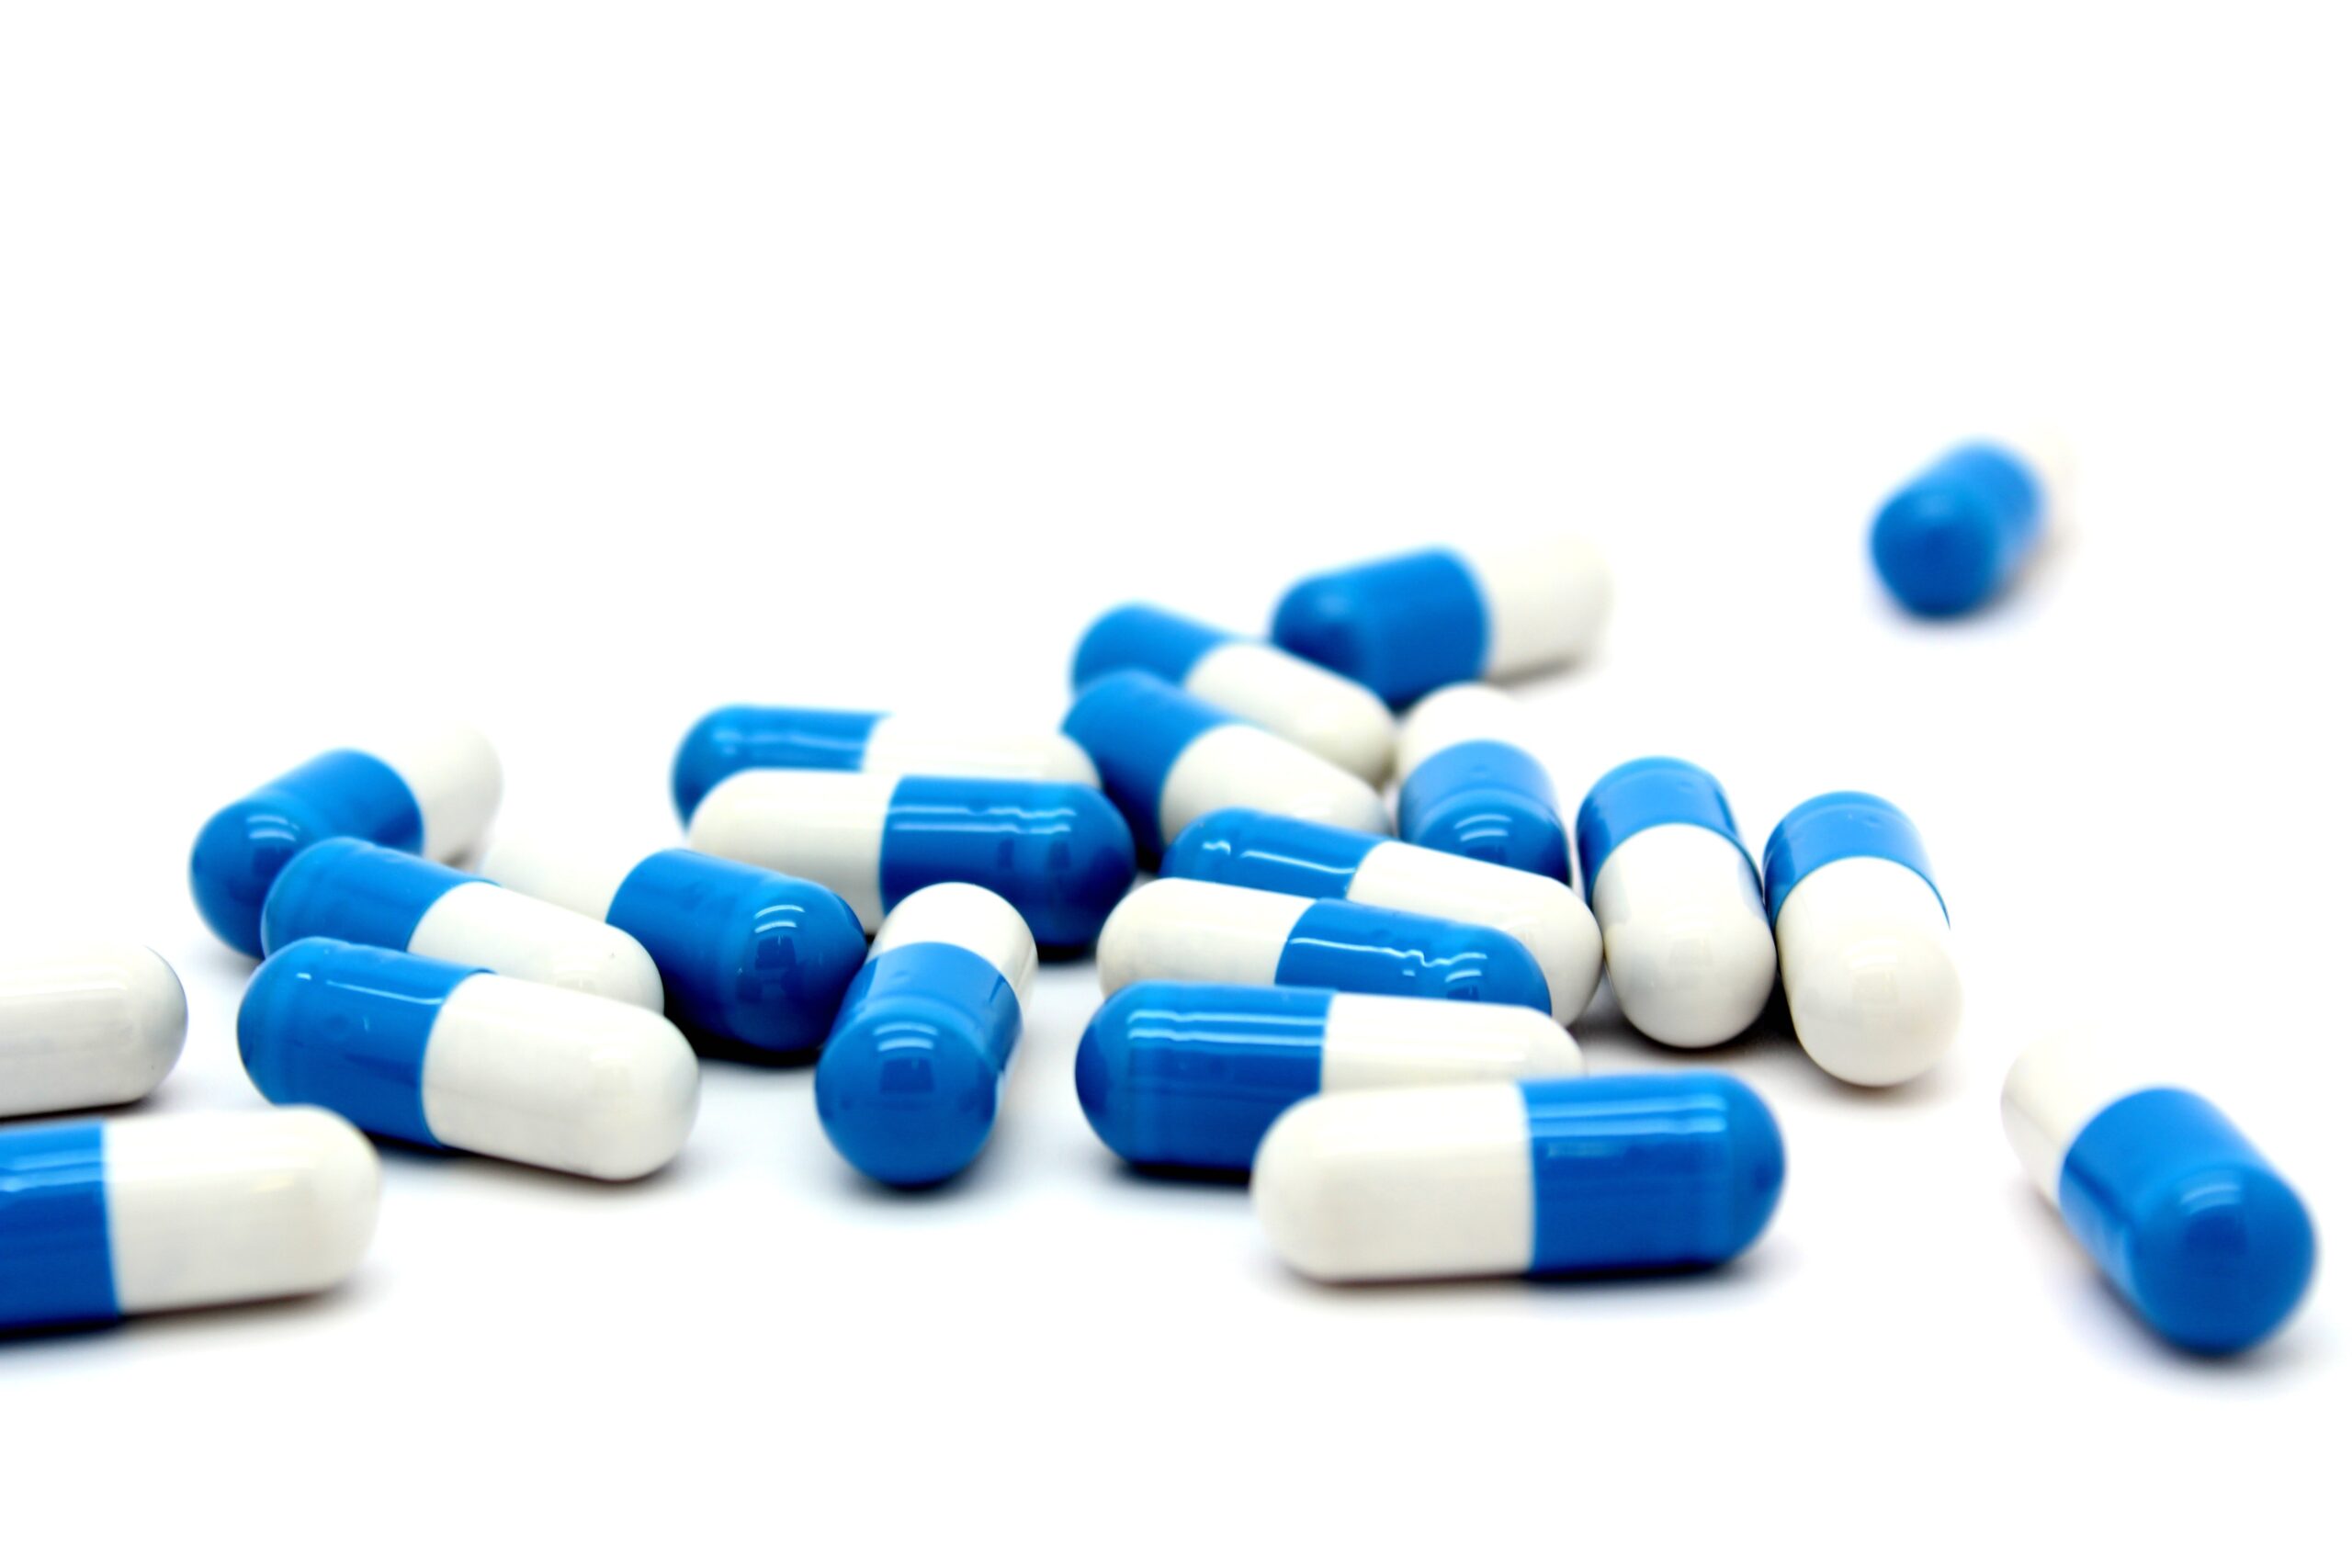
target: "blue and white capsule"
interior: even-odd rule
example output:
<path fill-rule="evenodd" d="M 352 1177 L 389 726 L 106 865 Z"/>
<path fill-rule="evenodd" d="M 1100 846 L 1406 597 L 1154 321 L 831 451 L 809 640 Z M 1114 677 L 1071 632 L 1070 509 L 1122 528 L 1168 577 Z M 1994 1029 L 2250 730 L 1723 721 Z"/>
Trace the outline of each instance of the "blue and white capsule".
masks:
<path fill-rule="evenodd" d="M 264 952 L 272 954 L 297 942 L 312 937 L 394 950 L 662 1011 L 665 1003 L 660 974 L 650 955 L 636 939 L 608 925 L 435 862 L 345 837 L 314 843 L 284 869 L 265 905 L 261 930 Z"/>
<path fill-rule="evenodd" d="M 640 942 L 658 968 L 669 1015 L 687 1031 L 760 1052 L 800 1053 L 821 1043 L 866 953 L 866 933 L 855 911 L 840 896 L 812 881 L 688 850 L 664 850 L 646 856 L 611 855 L 589 847 L 501 838 L 485 852 L 482 872 L 504 887 L 606 924 Z"/>
<path fill-rule="evenodd" d="M 1082 785 L 1010 780 L 913 777 L 761 769 L 737 773 L 715 787 L 692 817 L 687 840 L 696 851 L 814 881 L 843 897 L 869 932 L 915 891 L 943 883 L 970 883 L 1000 895 L 1016 908 L 1039 943 L 1063 950 L 1086 947 L 1136 876 L 1135 841 L 1121 814 L 1099 790 Z"/>
<path fill-rule="evenodd" d="M 2006 1134 L 2031 1179 L 2116 1290 L 2154 1332 L 2183 1349 L 2215 1356 L 2245 1350 L 2275 1334 L 2302 1301 L 2316 1265 L 2314 1225 L 2301 1198 L 2254 1145 L 2208 1100 L 2095 1046 L 2058 1038 L 2021 1054 L 2006 1078 L 2001 1103 Z"/>
<path fill-rule="evenodd" d="M 325 752 L 213 815 L 199 832 L 190 859 L 190 885 L 199 913 L 220 940 L 250 956 L 262 956 L 261 909 L 279 873 L 304 848 L 326 838 L 351 837 L 439 861 L 454 860 L 476 846 L 496 811 L 503 784 L 497 757 L 483 736 L 458 726 L 395 739 L 371 750 Z"/>
<path fill-rule="evenodd" d="M 1534 754 L 1530 726 L 1517 700 L 1491 685 L 1460 684 L 1441 688 L 1417 703 L 1404 719 L 1399 740 L 1399 835 L 1409 843 L 1568 883 L 1570 878 L 1568 834 L 1552 777 Z"/>
<path fill-rule="evenodd" d="M 1961 979 L 1951 948 L 1948 916 L 1917 829 L 1904 813 L 1883 798 L 1855 791 L 1815 796 L 1791 811 L 1769 836 L 1764 859 L 1765 898 L 1794 1030 L 1804 1049 L 1823 1069 L 1848 1083 L 1877 1088 L 1909 1081 L 1928 1070 L 1949 1051 L 1960 1030 L 1962 1002 Z"/>
<path fill-rule="evenodd" d="M 1396 739 L 1395 720 L 1385 704 L 1370 690 L 1345 677 L 1264 642 L 1250 639 L 1152 605 L 1134 603 L 1113 610 L 1096 620 L 1082 637 L 1073 662 L 1073 689 L 1121 670 L 1140 670 L 1283 738 L 1376 786 L 1387 778 Z"/>
<path fill-rule="evenodd" d="M 237 1015 L 238 1046 L 246 1072 L 264 1098 L 279 1104 L 315 1104 L 335 1111 L 370 1134 L 610 1180 L 634 1179 L 669 1164 L 683 1146 L 698 1108 L 699 1067 L 685 1037 L 659 1013 L 597 997 L 381 948 L 311 937 L 276 951 L 254 974 Z"/>
<path fill-rule="evenodd" d="M 2000 595 L 2018 575 L 2046 536 L 2062 461 L 2053 448 L 1978 440 L 1960 446 L 1915 477 L 1882 505 L 1871 530 L 1870 545 L 1874 566 L 1890 592 L 1910 612 L 1927 617 L 1955 617 L 1978 609 Z"/>
<path fill-rule="evenodd" d="M 885 921 L 865 965 L 854 983 L 816 1069 L 817 1111 L 827 1138 L 849 1163 L 875 1180 L 899 1187 L 931 1186 L 960 1173 L 977 1158 L 994 1129 L 1004 1076 L 1021 1035 L 1037 966 L 1036 946 L 1015 908 L 985 887 L 946 883 L 912 893 Z"/>
<path fill-rule="evenodd" d="M 1577 537 L 1554 538 L 1468 549 L 1437 548 L 1357 565 L 1304 580 L 1290 589 L 1274 612 L 1272 640 L 1287 651 L 1356 681 L 1398 709 L 1445 684 L 1501 680 L 1566 664 L 1586 655 L 1597 644 L 1609 613 L 1612 591 L 1605 562 L 1591 544 Z"/>
<path fill-rule="evenodd" d="M 1081 1037 L 1075 1068 L 1079 1098 L 1091 1127 L 1112 1151 L 1134 1165 L 1208 1170 L 1247 1170 L 1264 1134 L 1283 1111 L 1307 1096 L 1424 1084 L 1577 1077 L 1584 1071 L 1581 1054 L 1565 1028 L 1533 1009 L 1306 988 L 1145 981 L 1117 991 L 1099 1010 Z"/>
<path fill-rule="evenodd" d="M 1132 669 L 1100 677 L 1079 693 L 1064 721 L 1064 731 L 1087 751 L 1102 776 L 1104 790 L 1128 821 L 1144 865 L 1155 865 L 1168 842 L 1207 811 L 1230 807 L 1247 807 L 1374 833 L 1387 833 L 1388 815 L 1377 793 L 1359 776 L 1152 675 Z"/>
<path fill-rule="evenodd" d="M 1767 1105 L 1736 1079 L 1713 1072 L 1399 1089 L 1315 1097 L 1284 1112 L 1260 1146 L 1251 1183 L 1253 1205 L 1274 1250 L 1298 1273 L 1326 1282 L 1679 1269 L 1723 1263 L 1746 1250 L 1761 1234 L 1776 1207 L 1786 1168 L 1781 1135 Z"/>
<path fill-rule="evenodd" d="M 723 779 L 750 769 L 791 769 L 1020 780 L 1095 786 L 1099 782 L 1092 765 L 1075 743 L 1049 730 L 1027 730 L 929 716 L 809 708 L 732 705 L 708 713 L 688 732 L 673 763 L 673 797 L 681 822 L 690 820 L 706 795 Z"/>
<path fill-rule="evenodd" d="M 1550 991 L 1539 965 L 1524 945 L 1497 929 L 1335 899 L 1295 897 L 1213 883 L 1164 877 L 1138 887 L 1113 912 L 1097 946 L 1097 967 L 1105 995 L 1145 978 L 1322 987 L 1355 993 L 1498 1003 L 1551 1011 Z"/>
<path fill-rule="evenodd" d="M 1595 784 L 1577 814 L 1577 840 L 1589 897 L 1601 931 L 1606 970 L 1627 1021 L 1653 1041 L 1678 1047 L 1703 1047 L 1727 1042 L 1757 1021 L 1770 998 L 1778 963 L 1758 872 L 1740 839 L 1724 794 L 1712 774 L 1686 761 L 1661 756 L 1622 764 Z"/>
<path fill-rule="evenodd" d="M 1202 816 L 1175 839 L 1162 862 L 1161 874 L 1311 898 L 1331 898 L 1498 929 L 1523 944 L 1543 972 L 1551 998 L 1553 1017 L 1566 1024 L 1582 1013 L 1597 989 L 1601 965 L 1601 938 L 1592 912 L 1563 882 L 1367 833 L 1235 807 Z"/>
<path fill-rule="evenodd" d="M 0 1331 L 101 1323 L 134 1315 L 314 1293 L 334 1287 L 357 1267 L 374 1233 L 380 1176 L 376 1153 L 345 1121 L 316 1109 L 186 1113 L 48 1123 L 0 1131 Z"/>
<path fill-rule="evenodd" d="M 177 976 L 160 955 L 138 944 L 107 940 L 76 940 L 22 947 L 0 956 L 0 1118 L 118 1105 L 142 1099 L 158 1086 L 178 1062 L 187 1030 L 187 998 Z"/>

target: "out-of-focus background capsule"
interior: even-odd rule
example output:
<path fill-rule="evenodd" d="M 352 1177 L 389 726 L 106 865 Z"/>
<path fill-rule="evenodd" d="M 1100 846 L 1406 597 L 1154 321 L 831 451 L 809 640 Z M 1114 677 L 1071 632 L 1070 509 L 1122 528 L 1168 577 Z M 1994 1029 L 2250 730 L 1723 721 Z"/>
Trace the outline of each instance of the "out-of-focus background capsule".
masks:
<path fill-rule="evenodd" d="M 1553 779 L 1534 754 L 1532 727 L 1516 699 L 1493 686 L 1457 683 L 1424 696 L 1405 716 L 1398 739 L 1398 835 L 1410 843 L 1559 880 L 1570 881 L 1568 837 Z"/>
<path fill-rule="evenodd" d="M 0 1118 L 116 1105 L 142 1099 L 161 1083 L 179 1059 L 187 1029 L 187 999 L 175 973 L 156 953 L 135 943 L 102 941 L 29 944 L 0 955 Z"/>
<path fill-rule="evenodd" d="M 1015 779 L 1096 785 L 1095 769 L 1074 742 L 1053 732 L 922 715 L 736 705 L 716 710 L 698 720 L 684 739 L 673 761 L 672 788 L 679 819 L 686 822 L 713 786 L 738 772 L 757 768 Z"/>
<path fill-rule="evenodd" d="M 1906 609 L 1924 617 L 1952 617 L 1978 609 L 2000 595 L 2022 570 L 2046 536 L 2065 460 L 2048 443 L 1975 441 L 1955 447 L 1913 478 L 1882 505 L 1870 532 L 1871 560 L 1887 589 Z"/>

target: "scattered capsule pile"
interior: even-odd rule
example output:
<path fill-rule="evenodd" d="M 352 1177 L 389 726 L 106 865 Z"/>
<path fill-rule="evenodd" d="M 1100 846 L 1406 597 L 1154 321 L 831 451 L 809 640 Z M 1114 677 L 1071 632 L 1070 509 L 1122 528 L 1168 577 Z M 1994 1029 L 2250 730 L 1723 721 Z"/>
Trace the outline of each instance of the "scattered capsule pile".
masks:
<path fill-rule="evenodd" d="M 0 1328 L 77 1322 L 326 1289 L 356 1266 L 374 1227 L 379 1170 L 367 1134 L 623 1181 L 667 1165 L 695 1124 L 701 1047 L 814 1066 L 822 1134 L 858 1171 L 900 1188 L 946 1181 L 984 1153 L 1045 955 L 1094 952 L 1105 998 L 1078 1045 L 1075 1088 L 1091 1126 L 1122 1159 L 1170 1175 L 1246 1172 L 1267 1240 L 1302 1275 L 1332 1281 L 1688 1269 L 1736 1257 L 1770 1225 L 1787 1160 L 1771 1109 L 1736 1077 L 1706 1071 L 1589 1077 L 1569 1030 L 1606 976 L 1628 1022 L 1662 1046 L 1705 1048 L 1747 1030 L 1780 985 L 1805 1053 L 1847 1083 L 1896 1085 L 1929 1070 L 1957 1037 L 1962 992 L 1923 836 L 1897 806 L 1864 793 L 1826 793 L 1791 810 L 1754 858 L 1715 777 L 1680 758 L 1637 758 L 1603 773 L 1570 817 L 1504 680 L 1574 661 L 1600 637 L 1611 597 L 1604 563 L 1581 540 L 1499 549 L 1435 549 L 1311 577 L 1282 598 L 1264 642 L 1140 604 L 1111 610 L 1084 632 L 1061 733 L 1012 734 L 903 716 L 736 705 L 707 715 L 684 739 L 671 781 L 687 846 L 616 858 L 604 847 L 488 837 L 503 782 L 489 743 L 464 729 L 319 756 L 214 815 L 198 836 L 189 874 L 198 911 L 222 941 L 259 960 L 235 1021 L 243 1065 L 270 1110 L 42 1123 L 0 1132 Z M 2127 1302 L 2175 1344 L 2222 1353 L 2259 1342 L 2292 1313 L 2312 1272 L 2312 1227 L 2296 1195 L 2210 1102 L 2057 1043 L 2021 1055 L 2003 1089 L 2004 1124 L 2028 1171 Z M 132 1102 L 175 1066 L 188 1021 L 177 977 L 146 948 L 96 942 L 0 962 L 0 1117 Z M 1977 443 L 1939 459 L 1882 509 L 1870 545 L 1889 591 L 1919 615 L 1959 615 L 1992 599 L 2024 565 L 2043 528 L 2049 468 L 2008 447 Z"/>

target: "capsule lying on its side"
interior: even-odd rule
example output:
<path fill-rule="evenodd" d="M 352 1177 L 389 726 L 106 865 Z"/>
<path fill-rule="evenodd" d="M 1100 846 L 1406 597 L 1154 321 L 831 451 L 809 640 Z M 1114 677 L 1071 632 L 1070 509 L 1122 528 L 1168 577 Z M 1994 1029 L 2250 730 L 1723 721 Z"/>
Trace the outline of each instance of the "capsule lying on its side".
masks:
<path fill-rule="evenodd" d="M 1823 1068 L 1847 1083 L 1890 1086 L 1917 1077 L 1942 1057 L 1959 1033 L 1962 986 L 1950 947 L 1948 918 L 1916 828 L 1897 807 L 1872 795 L 1841 791 L 1815 797 L 1792 809 L 1768 839 L 1764 860 L 1765 897 L 1794 1030 L 1805 1052 Z"/>
<path fill-rule="evenodd" d="M 707 714 L 685 736 L 673 765 L 673 793 L 681 822 L 689 820 L 707 793 L 721 781 L 749 768 L 813 770 L 968 778 L 1001 778 L 1094 786 L 1099 783 L 1094 769 L 1079 746 L 1049 730 L 1028 731 L 920 715 L 735 705 Z"/>
<path fill-rule="evenodd" d="M 1602 933 L 1606 969 L 1624 1016 L 1640 1032 L 1664 1044 L 1690 1048 L 1722 1043 L 1754 1023 L 1770 999 L 1777 956 L 1758 877 L 1718 783 L 1702 769 L 1673 758 L 1651 758 L 1623 764 L 1596 782 L 1578 812 L 1576 835 L 1589 894 Z"/>
<path fill-rule="evenodd" d="M 483 874 L 511 890 L 602 921 L 641 942 L 659 970 L 668 1012 L 681 1026 L 763 1052 L 803 1052 L 821 1043 L 867 950 L 865 928 L 845 899 L 817 883 L 689 850 L 665 850 L 643 857 L 601 855 L 594 851 L 501 838 L 482 858 Z"/>
<path fill-rule="evenodd" d="M 175 974 L 157 953 L 135 943 L 96 941 L 24 948 L 0 958 L 0 1118 L 122 1104 L 142 1099 L 162 1082 L 179 1059 L 188 1025 L 185 993 Z"/>
<path fill-rule="evenodd" d="M 1097 964 L 1105 995 L 1143 978 L 1324 987 L 1351 992 L 1519 1005 L 1550 1012 L 1550 994 L 1542 971 L 1526 947 L 1497 929 L 1335 899 L 1315 899 L 1165 876 L 1137 888 L 1113 912 L 1097 946 Z"/>
<path fill-rule="evenodd" d="M 375 1230 L 380 1178 L 376 1154 L 347 1122 L 321 1110 L 188 1112 L 35 1125 L 0 1131 L 0 1330 L 106 1322 L 126 1316 L 317 1292 L 339 1283 L 356 1269 Z"/>
<path fill-rule="evenodd" d="M 813 880 L 845 898 L 868 931 L 918 889 L 946 882 L 984 886 L 1013 905 L 1041 943 L 1059 950 L 1087 946 L 1136 876 L 1135 843 L 1122 815 L 1100 791 L 1086 786 L 1026 781 L 915 777 L 760 769 L 737 773 L 713 788 L 692 817 L 687 838 L 695 851 Z"/>
<path fill-rule="evenodd" d="M 698 1109 L 699 1066 L 683 1034 L 659 1013 L 595 997 L 389 950 L 311 937 L 279 949 L 257 969 L 240 1008 L 237 1027 L 240 1055 L 255 1088 L 272 1102 L 317 1104 L 338 1112 L 369 1133 L 611 1180 L 639 1178 L 669 1163 L 682 1148 Z"/>
<path fill-rule="evenodd" d="M 1516 699 L 1492 686 L 1456 683 L 1421 698 L 1405 717 L 1399 738 L 1399 835 L 1409 843 L 1566 882 L 1570 880 L 1568 840 L 1553 780 L 1528 746 L 1528 727 Z"/>
<path fill-rule="evenodd" d="M 311 936 L 403 952 L 660 1010 L 665 1000 L 654 960 L 634 938 L 610 926 L 469 874 L 354 839 L 331 839 L 306 849 L 282 872 L 263 909 L 262 946 L 268 954 Z"/>
<path fill-rule="evenodd" d="M 1031 934 L 1012 905 L 984 887 L 944 883 L 915 892 L 892 912 L 876 936 L 872 954 L 853 985 L 817 1067 L 814 1089 L 819 1119 L 828 1139 L 849 1163 L 874 1179 L 904 1188 L 935 1184 L 961 1172 L 978 1156 L 995 1124 L 1003 1077 L 1021 1034 L 1038 960 Z"/>
<path fill-rule="evenodd" d="M 1979 441 L 1964 445 L 1937 459 L 1883 504 L 1871 527 L 1871 552 L 1878 573 L 1893 596 L 1916 615 L 1939 617 L 1963 615 L 1993 600 L 2016 578 L 2046 533 L 2052 478 L 2058 463 L 2054 453 L 2031 453 L 2014 444 Z"/>
<path fill-rule="evenodd" d="M 1329 989 L 1147 981 L 1119 990 L 1097 1011 L 1081 1038 L 1075 1068 L 1079 1098 L 1091 1124 L 1108 1147 L 1131 1164 L 1204 1169 L 1246 1170 L 1268 1128 L 1283 1111 L 1307 1096 L 1419 1084 L 1576 1077 L 1584 1071 L 1578 1047 L 1560 1025 L 1530 1008 L 1340 993 Z"/>
<path fill-rule="evenodd" d="M 1260 1145 L 1251 1182 L 1254 1210 L 1277 1253 L 1297 1272 L 1326 1282 L 1682 1269 L 1721 1263 L 1747 1249 L 1774 1212 L 1784 1176 L 1784 1151 L 1777 1124 L 1765 1102 L 1736 1079 L 1713 1072 L 1398 1089 L 1316 1097 L 1283 1113 Z"/>
<path fill-rule="evenodd" d="M 2005 1132 L 2031 1179 L 2114 1287 L 2151 1328 L 2176 1346 L 2203 1354 L 2226 1354 L 2250 1348 L 2281 1326 L 2301 1301 L 2314 1269 L 2316 1243 L 2312 1223 L 2299 1195 L 2217 1108 L 2198 1094 L 2169 1086 L 2097 1048 L 2054 1039 L 2021 1054 L 2007 1074 L 2001 1099 Z"/>
<path fill-rule="evenodd" d="M 350 837 L 438 860 L 452 860 L 474 847 L 495 813 L 503 785 L 497 758 L 484 738 L 461 727 L 413 737 L 370 751 L 339 750 L 324 753 L 215 814 L 200 830 L 190 859 L 190 885 L 197 907 L 209 927 L 227 944 L 255 958 L 262 953 L 261 909 L 280 871 L 304 848 L 325 838 Z"/>

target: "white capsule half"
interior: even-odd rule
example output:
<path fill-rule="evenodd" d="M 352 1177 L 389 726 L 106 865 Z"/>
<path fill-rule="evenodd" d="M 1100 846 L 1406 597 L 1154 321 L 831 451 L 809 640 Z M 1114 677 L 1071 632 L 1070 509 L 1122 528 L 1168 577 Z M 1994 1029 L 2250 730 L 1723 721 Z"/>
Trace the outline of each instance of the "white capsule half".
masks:
<path fill-rule="evenodd" d="M 167 1077 L 180 1056 L 187 1028 L 187 1000 L 178 978 L 159 954 L 127 942 L 92 941 L 23 948 L 0 959 L 0 1118 L 121 1104 L 145 1098 Z"/>
<path fill-rule="evenodd" d="M 1165 876 L 1135 889 L 1114 908 L 1098 941 L 1096 953 L 1100 983 L 1106 997 L 1140 979 L 1160 978 L 1262 986 L 1274 984 L 1292 931 L 1316 901 L 1308 898 Z"/>
<path fill-rule="evenodd" d="M 1342 992 L 1333 997 L 1325 1021 L 1319 1092 L 1335 1093 L 1450 1082 L 1578 1077 L 1586 1070 L 1580 1049 L 1567 1031 L 1544 1012 L 1525 1007 Z"/>
<path fill-rule="evenodd" d="M 1712 829 L 1681 821 L 1642 829 L 1613 848 L 1593 885 L 1592 897 L 1611 982 L 1627 1021 L 1651 1040 L 1677 1047 L 1703 1047 L 1726 1042 L 1755 1022 L 1771 996 L 1777 956 L 1755 871 L 1740 846 Z"/>
<path fill-rule="evenodd" d="M 1597 645 L 1611 607 L 1612 585 L 1605 559 L 1592 542 L 1568 536 L 1459 549 L 1481 590 L 1487 615 L 1487 645 L 1480 673 L 1498 681 L 1581 660 Z"/>
<path fill-rule="evenodd" d="M 1946 913 L 1932 886 L 1909 867 L 1885 859 L 1858 856 L 1832 862 L 1808 873 L 1782 902 L 1776 929 L 1781 968 L 1795 1032 L 1804 1050 L 1822 1068 L 1849 1084 L 1884 1086 L 1905 1082 L 1924 1073 L 1945 1055 L 1957 1036 L 1962 1018 L 1962 985 L 1951 948 Z"/>
<path fill-rule="evenodd" d="M 1221 644 L 1202 655 L 1182 682 L 1187 691 L 1300 746 L 1375 786 L 1388 776 L 1396 724 L 1384 702 L 1362 685 L 1264 643 L 1238 639 Z"/>
<path fill-rule="evenodd" d="M 1100 786 L 1092 761 L 1076 743 L 1059 733 L 1007 731 L 931 716 L 891 713 L 877 718 L 867 737 L 861 767 L 865 772 L 884 774 L 1021 779 Z"/>
<path fill-rule="evenodd" d="M 1400 776 L 1408 775 L 1431 756 L 1457 745 L 1481 741 L 1500 741 L 1534 755 L 1541 750 L 1526 708 L 1515 696 L 1493 685 L 1477 682 L 1461 682 L 1442 687 L 1418 701 L 1405 715 L 1398 728 L 1397 771 Z"/>
<path fill-rule="evenodd" d="M 1221 807 L 1253 807 L 1372 833 L 1388 832 L 1388 811 L 1375 792 L 1361 779 L 1294 743 L 1253 725 L 1235 723 L 1209 728 L 1182 750 L 1162 782 L 1157 807 L 1160 841 L 1171 840 L 1195 818 Z"/>
<path fill-rule="evenodd" d="M 454 861 L 480 845 L 499 807 L 503 775 L 494 750 L 483 733 L 466 725 L 443 724 L 393 736 L 371 753 L 397 772 L 414 795 L 423 825 L 422 855 L 433 860 Z"/>

